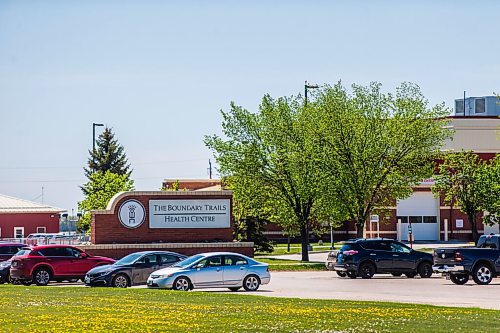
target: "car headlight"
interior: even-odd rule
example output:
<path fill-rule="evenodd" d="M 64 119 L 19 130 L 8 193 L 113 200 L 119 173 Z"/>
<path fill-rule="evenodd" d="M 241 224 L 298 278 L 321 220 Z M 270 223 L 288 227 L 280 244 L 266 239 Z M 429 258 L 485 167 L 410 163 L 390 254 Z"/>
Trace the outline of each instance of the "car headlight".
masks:
<path fill-rule="evenodd" d="M 174 274 L 174 273 L 171 273 L 167 274 L 156 274 L 149 276 L 153 279 L 164 278 L 172 277 Z"/>
<path fill-rule="evenodd" d="M 8 264 L 0 263 L 0 269 L 4 269 L 10 267 L 10 264 Z"/>

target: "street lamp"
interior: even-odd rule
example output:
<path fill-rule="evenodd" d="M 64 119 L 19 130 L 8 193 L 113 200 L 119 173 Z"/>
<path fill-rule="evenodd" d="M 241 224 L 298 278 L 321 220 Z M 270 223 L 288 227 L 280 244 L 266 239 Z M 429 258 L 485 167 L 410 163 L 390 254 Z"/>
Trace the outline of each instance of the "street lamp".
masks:
<path fill-rule="evenodd" d="M 308 84 L 308 83 L 306 80 L 305 82 L 304 88 L 305 92 L 305 106 L 307 106 L 308 96 L 308 89 L 316 89 L 320 87 L 316 84 Z"/>
<path fill-rule="evenodd" d="M 96 127 L 100 127 L 104 126 L 104 124 L 96 123 L 91 124 L 93 125 L 93 139 L 92 146 L 93 144 L 93 149 L 92 153 L 93 151 L 92 158 L 93 156 L 93 161 L 95 164 L 95 129 Z"/>

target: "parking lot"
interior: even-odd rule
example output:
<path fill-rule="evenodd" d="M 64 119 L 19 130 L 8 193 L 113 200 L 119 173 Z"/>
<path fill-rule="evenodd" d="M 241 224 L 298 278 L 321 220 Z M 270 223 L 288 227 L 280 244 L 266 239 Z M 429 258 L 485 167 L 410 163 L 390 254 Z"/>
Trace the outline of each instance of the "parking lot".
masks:
<path fill-rule="evenodd" d="M 270 284 L 264 285 L 256 292 L 246 292 L 242 290 L 236 292 L 241 295 L 254 295 L 272 297 L 285 297 L 311 299 L 329 299 L 363 301 L 378 301 L 412 303 L 426 304 L 444 306 L 473 307 L 500 310 L 500 303 L 498 299 L 500 292 L 500 279 L 494 279 L 490 285 L 482 286 L 470 282 L 463 286 L 455 285 L 450 281 L 437 275 L 429 279 L 398 277 L 394 277 L 390 275 L 376 275 L 371 279 L 359 279 L 340 278 L 336 276 L 335 272 L 309 271 L 307 272 L 273 272 Z M 62 287 L 67 286 L 83 286 L 83 283 L 52 283 L 49 285 Z M 198 289 L 199 291 L 216 292 L 230 292 L 225 289 Z M 145 288 L 145 286 L 132 287 L 135 288 Z"/>
<path fill-rule="evenodd" d="M 336 276 L 335 272 L 318 272 L 273 272 L 270 284 L 262 286 L 260 290 L 252 294 L 264 296 L 283 297 L 292 297 L 322 299 L 332 299 L 378 301 L 413 303 L 447 306 L 476 307 L 488 309 L 500 309 L 500 302 L 498 298 L 500 294 L 500 278 L 494 279 L 490 285 L 482 286 L 470 282 L 463 286 L 455 285 L 450 281 L 438 275 L 434 275 L 429 279 L 398 277 L 394 277 L 390 275 L 376 275 L 371 279 L 359 279 L 340 278 Z"/>

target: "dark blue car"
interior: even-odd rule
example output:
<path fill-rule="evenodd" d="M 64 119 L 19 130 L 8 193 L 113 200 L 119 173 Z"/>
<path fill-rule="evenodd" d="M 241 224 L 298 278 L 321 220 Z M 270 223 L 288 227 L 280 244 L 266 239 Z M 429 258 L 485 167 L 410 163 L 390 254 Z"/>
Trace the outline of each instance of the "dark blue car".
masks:
<path fill-rule="evenodd" d="M 152 272 L 172 265 L 187 258 L 187 256 L 173 252 L 163 251 L 145 251 L 130 254 L 110 265 L 99 266 L 92 269 L 85 275 L 85 284 L 89 286 L 108 286 L 124 288 L 136 285 L 145 284 L 149 276 Z"/>
<path fill-rule="evenodd" d="M 346 242 L 339 251 L 334 251 L 329 254 L 326 264 L 328 268 L 336 271 L 341 276 L 347 276 L 351 278 L 361 277 L 362 278 L 371 278 L 374 274 L 383 273 L 389 273 L 395 276 L 405 275 L 409 278 L 414 278 L 417 274 L 423 278 L 427 278 L 431 276 L 433 272 L 432 267 L 432 255 L 428 253 L 412 250 L 404 244 L 391 239 L 357 239 Z"/>

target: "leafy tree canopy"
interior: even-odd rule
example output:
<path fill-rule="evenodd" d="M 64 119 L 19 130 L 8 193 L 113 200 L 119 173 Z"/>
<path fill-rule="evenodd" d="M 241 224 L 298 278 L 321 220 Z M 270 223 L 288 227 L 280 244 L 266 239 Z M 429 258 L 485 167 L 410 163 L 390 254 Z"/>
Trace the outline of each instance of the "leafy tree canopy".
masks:
<path fill-rule="evenodd" d="M 85 199 L 78 204 L 79 208 L 83 213 L 83 215 L 78 224 L 78 229 L 82 231 L 86 231 L 90 229 L 91 215 L 89 211 L 105 209 L 111 198 L 116 194 L 123 191 L 130 191 L 134 190 L 134 181 L 129 178 L 128 174 L 119 175 L 108 171 L 103 172 L 99 171 L 91 174 L 87 183 L 82 186 L 82 190 L 87 194 Z"/>
<path fill-rule="evenodd" d="M 339 83 L 334 86 L 326 86 L 319 94 L 308 111 L 311 138 L 314 142 L 314 159 L 323 169 L 323 180 L 318 184 L 325 193 L 330 193 L 329 198 L 334 201 L 338 211 L 344 212 L 346 218 L 356 222 L 357 237 L 362 237 L 364 225 L 373 210 L 395 205 L 395 200 L 408 197 L 412 192 L 412 187 L 433 174 L 435 159 L 440 156 L 440 149 L 452 132 L 444 126 L 448 123 L 444 117 L 450 112 L 442 103 L 431 108 L 417 85 L 407 83 L 400 85 L 394 94 L 382 94 L 380 83 L 373 83 L 368 87 L 353 85 L 351 94 Z"/>
<path fill-rule="evenodd" d="M 252 113 L 232 103 L 230 112 L 223 112 L 223 132 L 227 139 L 215 135 L 206 137 L 205 142 L 215 153 L 221 175 L 228 178 L 229 188 L 233 190 L 235 199 L 240 207 L 243 216 L 259 216 L 276 222 L 286 227 L 296 226 L 302 240 L 302 259 L 308 261 L 307 247 L 312 218 L 320 209 L 327 210 L 330 206 L 317 207 L 316 202 L 321 195 L 318 185 L 321 171 L 311 157 L 314 148 L 308 139 L 307 126 L 308 119 L 304 114 L 302 98 L 282 98 L 274 99 L 267 95 L 262 100 L 258 113 Z"/>

